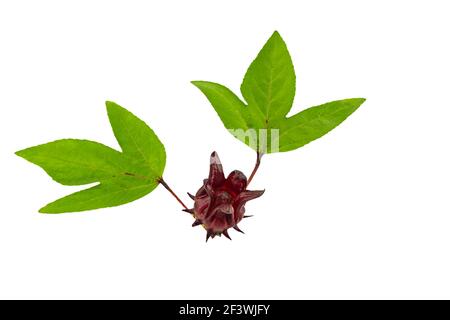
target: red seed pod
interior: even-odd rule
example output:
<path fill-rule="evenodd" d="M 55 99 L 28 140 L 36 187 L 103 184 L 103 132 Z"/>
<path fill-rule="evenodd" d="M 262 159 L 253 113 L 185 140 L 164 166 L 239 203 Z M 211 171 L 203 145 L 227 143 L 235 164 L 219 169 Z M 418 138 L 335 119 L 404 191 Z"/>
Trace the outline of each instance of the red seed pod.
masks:
<path fill-rule="evenodd" d="M 203 180 L 203 185 L 194 196 L 189 194 L 194 201 L 194 208 L 186 211 L 192 214 L 196 220 L 193 224 L 193 226 L 203 225 L 207 232 L 206 240 L 222 234 L 231 240 L 227 230 L 231 228 L 243 233 L 237 225 L 244 217 L 246 202 L 259 197 L 264 193 L 264 190 L 258 191 L 254 191 L 246 190 L 247 186 L 247 177 L 240 171 L 236 170 L 231 172 L 225 180 L 222 164 L 216 152 L 212 152 L 210 160 L 210 169 L 208 179 Z"/>

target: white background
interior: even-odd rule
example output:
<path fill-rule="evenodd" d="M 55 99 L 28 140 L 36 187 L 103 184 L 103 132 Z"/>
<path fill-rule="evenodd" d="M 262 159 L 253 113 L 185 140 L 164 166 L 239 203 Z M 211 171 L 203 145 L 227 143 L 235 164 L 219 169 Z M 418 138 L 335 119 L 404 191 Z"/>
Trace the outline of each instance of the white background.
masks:
<path fill-rule="evenodd" d="M 0 298 L 237 298 L 450 298 L 450 244 L 449 163 L 450 109 L 448 96 L 450 67 L 448 2 L 442 1 L 74 1 L 2 1 L 0 3 L 0 101 L 1 115 Z M 246 210 L 256 216 L 241 223 L 246 235 L 231 231 L 232 242 L 222 237 L 206 243 L 203 229 L 190 227 L 192 220 L 161 186 L 144 199 L 116 208 L 62 215 L 42 215 L 37 212 L 40 206 L 81 188 L 64 187 L 53 182 L 42 170 L 13 155 L 16 150 L 61 138 L 87 138 L 117 147 L 106 116 L 104 100 L 114 100 L 148 122 L 165 144 L 168 157 L 164 178 L 187 202 L 186 191 L 195 192 L 208 173 L 209 155 L 215 149 L 221 157 L 226 171 L 240 169 L 249 174 L 254 163 L 254 152 L 228 134 L 204 96 L 188 82 L 195 80 L 219 81 L 237 92 L 246 68 L 275 29 L 279 31 L 289 47 L 297 73 L 297 93 L 293 113 L 331 100 L 354 97 L 367 97 L 366 103 L 335 131 L 297 151 L 267 156 L 251 187 L 266 190 L 265 196 L 248 204 Z"/>

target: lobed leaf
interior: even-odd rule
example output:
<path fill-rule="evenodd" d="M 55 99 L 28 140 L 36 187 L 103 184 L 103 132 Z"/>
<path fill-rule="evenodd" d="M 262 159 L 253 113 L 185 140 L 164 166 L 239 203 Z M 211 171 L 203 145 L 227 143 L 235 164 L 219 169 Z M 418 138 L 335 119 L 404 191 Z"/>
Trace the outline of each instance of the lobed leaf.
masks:
<path fill-rule="evenodd" d="M 96 142 L 85 140 L 70 139 L 60 140 L 18 151 L 17 155 L 41 167 L 56 181 L 65 185 L 83 185 L 98 182 L 96 186 L 67 196 L 49 204 L 41 209 L 41 213 L 58 213 L 90 210 L 121 205 L 141 198 L 156 188 L 164 170 L 166 158 L 164 147 L 153 131 L 141 120 L 127 110 L 112 102 L 106 102 L 107 110 L 112 128 L 122 150 L 121 152 Z"/>
<path fill-rule="evenodd" d="M 217 83 L 202 81 L 191 82 L 202 91 L 216 111 L 227 129 L 237 138 L 260 153 L 268 153 L 290 151 L 298 148 L 322 136 L 340 124 L 366 100 L 361 98 L 346 99 L 327 103 L 320 106 L 309 108 L 287 119 L 287 115 L 292 108 L 296 87 L 295 71 L 286 44 L 276 30 L 266 43 L 248 69 L 241 85 L 241 93 L 245 100 L 245 103 L 226 87 Z"/>

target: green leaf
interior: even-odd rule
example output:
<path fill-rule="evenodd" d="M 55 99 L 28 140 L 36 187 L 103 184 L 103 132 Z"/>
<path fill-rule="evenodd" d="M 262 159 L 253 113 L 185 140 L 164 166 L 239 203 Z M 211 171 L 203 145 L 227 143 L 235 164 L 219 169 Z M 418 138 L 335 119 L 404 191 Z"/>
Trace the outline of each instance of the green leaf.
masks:
<path fill-rule="evenodd" d="M 339 125 L 366 100 L 362 98 L 348 99 L 330 102 L 325 104 L 307 109 L 287 119 L 283 119 L 279 124 L 280 130 L 280 151 L 290 151 L 301 147 L 312 141 L 321 137 Z"/>
<path fill-rule="evenodd" d="M 296 149 L 322 136 L 337 126 L 359 107 L 366 100 L 362 98 L 347 99 L 331 102 L 307 109 L 291 117 L 286 117 L 292 107 L 296 88 L 296 82 L 294 69 L 291 58 L 285 43 L 278 32 L 274 32 L 247 70 L 241 86 L 241 91 L 246 103 L 241 100 L 234 93 L 224 86 L 216 83 L 204 81 L 193 81 L 192 83 L 202 91 L 216 111 L 224 124 L 231 134 L 252 148 L 261 153 L 285 152 Z"/>
<path fill-rule="evenodd" d="M 193 81 L 192 83 L 202 91 L 208 99 L 227 128 L 239 128 L 248 129 L 247 118 L 245 114 L 246 108 L 245 104 L 229 89 L 219 84 L 211 82 L 201 81 Z"/>
<path fill-rule="evenodd" d="M 282 118 L 286 116 L 292 106 L 295 94 L 295 73 L 291 58 L 285 43 L 278 32 L 274 32 L 262 49 L 256 58 L 251 64 L 246 73 L 241 86 L 241 92 L 248 104 L 250 108 L 257 108 L 261 111 L 262 117 L 270 123 L 272 119 Z"/>
<path fill-rule="evenodd" d="M 60 140 L 29 148 L 15 153 L 19 156 L 41 167 L 56 181 L 64 185 L 83 185 L 98 182 L 96 186 L 67 196 L 47 205 L 39 211 L 43 213 L 57 213 L 82 211 L 121 205 L 138 199 L 148 194 L 156 188 L 164 170 L 166 158 L 164 147 L 153 131 L 141 120 L 125 109 L 112 102 L 106 102 L 110 122 L 117 140 L 122 149 L 122 153 L 97 142 L 85 140 L 70 139 Z"/>

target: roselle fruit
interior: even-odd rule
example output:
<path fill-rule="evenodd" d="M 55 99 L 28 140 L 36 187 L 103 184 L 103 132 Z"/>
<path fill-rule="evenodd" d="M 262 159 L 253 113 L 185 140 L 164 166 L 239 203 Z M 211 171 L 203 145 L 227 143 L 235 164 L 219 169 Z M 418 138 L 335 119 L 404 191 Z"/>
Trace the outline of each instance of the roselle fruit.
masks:
<path fill-rule="evenodd" d="M 233 228 L 238 231 L 243 233 L 237 225 L 245 217 L 245 204 L 250 200 L 260 197 L 264 192 L 264 190 L 256 191 L 247 190 L 247 178 L 241 171 L 237 170 L 233 171 L 225 178 L 222 165 L 216 152 L 212 152 L 210 159 L 210 169 L 208 178 L 203 181 L 203 185 L 194 196 L 190 194 L 189 195 L 194 201 L 194 208 L 183 210 L 193 215 L 195 221 L 193 227 L 201 225 L 207 230 L 206 241 L 210 238 L 223 235 L 231 240 L 227 230 Z"/>

